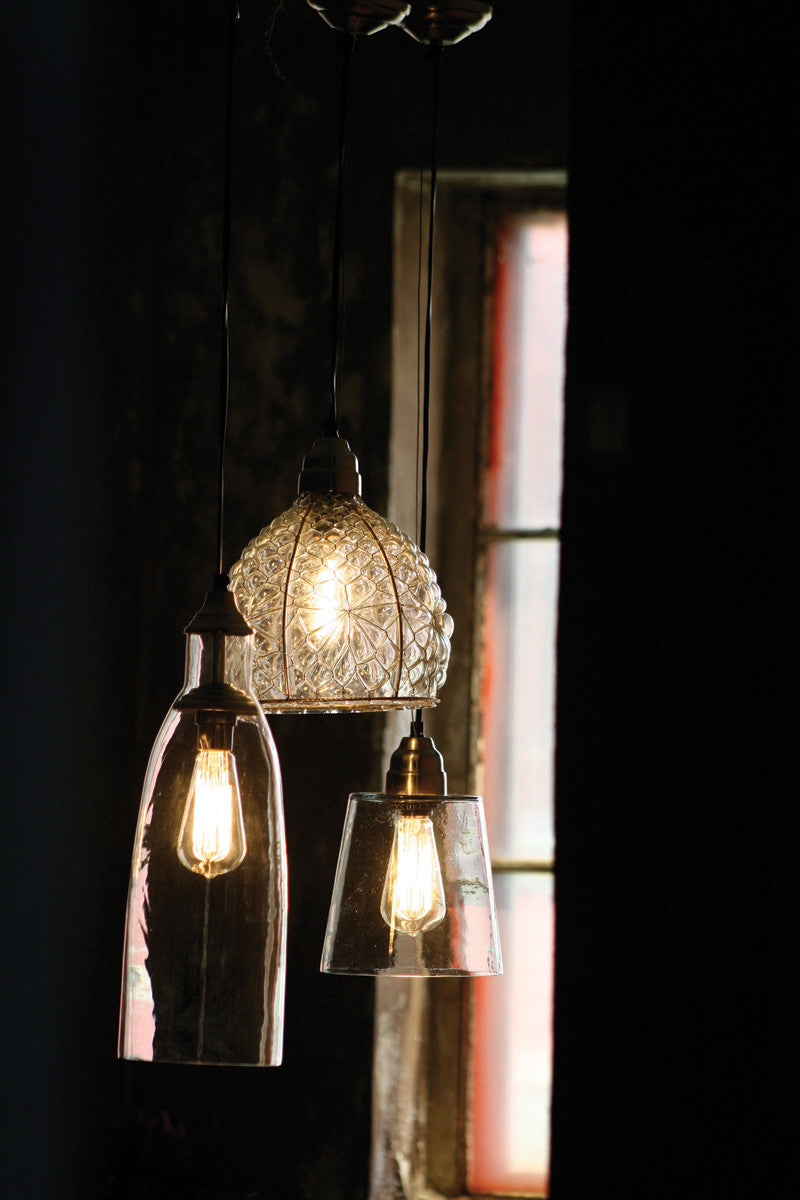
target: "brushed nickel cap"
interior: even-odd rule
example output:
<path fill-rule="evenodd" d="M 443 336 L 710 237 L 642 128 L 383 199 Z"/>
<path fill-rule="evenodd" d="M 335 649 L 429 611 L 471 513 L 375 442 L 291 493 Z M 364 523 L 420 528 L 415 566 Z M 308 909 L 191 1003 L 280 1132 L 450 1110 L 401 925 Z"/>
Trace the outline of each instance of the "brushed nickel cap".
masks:
<path fill-rule="evenodd" d="M 442 756 L 429 736 L 411 736 L 402 739 L 392 756 L 386 778 L 386 793 L 413 796 L 445 795 L 447 790 L 447 780 Z"/>
<path fill-rule="evenodd" d="M 250 636 L 253 630 L 238 610 L 232 592 L 228 589 L 229 579 L 226 574 L 215 575 L 213 590 L 207 593 L 203 605 L 183 631 L 187 634 L 219 633 L 231 636 Z"/>
<path fill-rule="evenodd" d="M 361 478 L 358 467 L 358 460 L 345 438 L 324 435 L 316 440 L 304 458 L 298 482 L 298 494 L 309 491 L 321 493 L 328 492 L 361 496 Z"/>

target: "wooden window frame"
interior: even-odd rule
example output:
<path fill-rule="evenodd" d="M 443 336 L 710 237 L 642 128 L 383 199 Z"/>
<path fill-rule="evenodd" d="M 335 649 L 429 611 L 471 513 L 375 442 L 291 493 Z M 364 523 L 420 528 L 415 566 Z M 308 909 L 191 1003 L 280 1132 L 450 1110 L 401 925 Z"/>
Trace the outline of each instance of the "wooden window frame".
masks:
<path fill-rule="evenodd" d="M 479 740 L 480 692 L 480 612 L 483 556 L 480 523 L 492 380 L 491 337 L 494 290 L 494 250 L 498 223 L 504 215 L 550 204 L 563 210 L 566 203 L 566 172 L 439 172 L 438 183 L 432 344 L 430 481 L 428 550 L 457 629 L 442 710 L 426 714 L 426 728 L 445 757 L 450 792 L 474 791 Z M 471 991 L 470 980 L 378 978 L 376 992 L 372 1148 L 370 1200 L 437 1200 L 441 1197 L 483 1198 L 467 1192 L 467 1063 L 465 1053 L 471 1039 Z M 428 212 L 424 187 L 421 207 L 419 171 L 398 172 L 395 187 L 392 401 L 389 516 L 413 536 L 418 528 L 415 489 L 409 485 L 417 470 L 417 401 L 424 315 L 424 278 L 419 296 L 419 211 Z M 385 739 L 386 758 L 407 730 L 408 713 L 388 716 Z M 456 520 L 443 520 L 456 499 L 460 504 Z"/>

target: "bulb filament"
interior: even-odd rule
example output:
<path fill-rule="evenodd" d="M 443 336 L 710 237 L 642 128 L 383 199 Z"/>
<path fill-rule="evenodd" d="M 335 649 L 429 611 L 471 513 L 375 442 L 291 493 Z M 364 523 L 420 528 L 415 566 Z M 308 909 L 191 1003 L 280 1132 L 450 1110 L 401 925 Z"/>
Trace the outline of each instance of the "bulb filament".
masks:
<path fill-rule="evenodd" d="M 198 751 L 183 817 L 178 845 L 178 858 L 187 868 L 209 879 L 231 871 L 241 863 L 246 853 L 246 841 L 239 784 L 234 754 L 229 750 L 203 748 Z"/>
<path fill-rule="evenodd" d="M 413 936 L 441 924 L 445 914 L 444 890 L 432 823 L 428 816 L 399 816 L 396 823 L 390 859 L 386 875 L 381 906 L 381 916 L 391 930 L 399 929 Z"/>

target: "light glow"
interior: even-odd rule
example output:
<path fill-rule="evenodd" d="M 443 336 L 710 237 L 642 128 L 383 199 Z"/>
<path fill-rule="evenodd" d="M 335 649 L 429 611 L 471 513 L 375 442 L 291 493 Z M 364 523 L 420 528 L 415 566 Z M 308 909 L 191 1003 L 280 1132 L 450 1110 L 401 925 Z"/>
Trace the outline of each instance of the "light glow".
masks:
<path fill-rule="evenodd" d="M 235 758 L 231 751 L 201 748 L 197 754 L 178 841 L 178 858 L 188 869 L 209 879 L 233 870 L 242 862 L 247 851 L 240 791 Z"/>
<path fill-rule="evenodd" d="M 432 822 L 428 816 L 400 816 L 396 822 L 390 859 L 386 875 L 381 906 L 381 915 L 392 931 L 398 929 L 412 936 L 435 927 L 444 919 L 445 911 L 444 891 Z"/>
<path fill-rule="evenodd" d="M 338 640 L 339 644 L 346 644 L 349 637 L 351 625 L 350 618 L 351 607 L 346 587 L 337 576 L 338 561 L 334 553 L 331 560 L 323 560 L 316 574 L 312 574 L 308 582 L 308 594 L 298 606 L 299 619 L 305 629 L 309 642 L 317 653 Z"/>

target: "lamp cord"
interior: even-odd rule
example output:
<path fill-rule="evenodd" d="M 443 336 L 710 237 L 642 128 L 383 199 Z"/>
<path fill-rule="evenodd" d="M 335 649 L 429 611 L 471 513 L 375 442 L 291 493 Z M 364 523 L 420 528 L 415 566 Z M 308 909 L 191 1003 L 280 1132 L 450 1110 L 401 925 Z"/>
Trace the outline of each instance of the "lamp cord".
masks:
<path fill-rule="evenodd" d="M 417 305 L 416 336 L 416 423 L 415 462 L 417 466 L 415 473 L 415 518 L 419 521 L 420 507 L 420 479 L 422 406 L 421 366 L 422 362 L 422 343 L 420 324 L 422 309 L 423 243 L 424 196 L 424 168 L 420 165 L 418 190 L 417 236 L 418 240 L 416 301 Z"/>
<path fill-rule="evenodd" d="M 434 234 L 437 193 L 437 144 L 441 66 L 443 51 L 442 43 L 437 41 L 430 45 L 433 67 L 433 87 L 429 214 L 427 266 L 427 294 L 423 370 L 423 391 L 419 547 L 423 554 L 426 550 L 428 506 L 428 469 L 430 434 L 431 346 L 433 302 L 433 280 Z M 412 722 L 412 736 L 424 736 L 423 709 L 418 708 Z"/>
<path fill-rule="evenodd" d="M 234 37 L 235 23 L 239 15 L 238 0 L 231 0 L 229 20 L 228 58 L 223 205 L 222 256 L 222 317 L 220 369 L 219 440 L 218 471 L 217 539 L 217 576 L 221 578 L 224 574 L 223 543 L 224 509 L 224 468 L 230 396 L 230 350 L 228 308 L 230 270 L 232 153 L 231 149 L 233 72 L 234 64 Z"/>
<path fill-rule="evenodd" d="M 331 331 L 331 350 L 330 381 L 331 401 L 329 414 L 324 427 L 325 436 L 339 437 L 339 381 L 342 351 L 343 305 L 341 300 L 342 250 L 344 215 L 344 183 L 347 116 L 350 70 L 356 35 L 346 32 L 342 35 L 342 66 L 340 104 L 337 195 L 336 202 L 332 264 Z"/>

